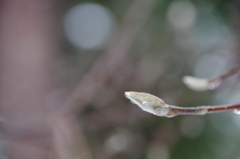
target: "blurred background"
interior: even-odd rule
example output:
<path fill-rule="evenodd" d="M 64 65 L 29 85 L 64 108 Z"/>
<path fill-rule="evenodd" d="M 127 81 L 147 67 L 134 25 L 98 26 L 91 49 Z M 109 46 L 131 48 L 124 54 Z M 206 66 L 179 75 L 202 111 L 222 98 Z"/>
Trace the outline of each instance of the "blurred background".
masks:
<path fill-rule="evenodd" d="M 2 138 L 0 145 L 3 159 L 14 158 L 32 158 L 89 159 L 223 159 L 240 159 L 240 116 L 235 115 L 231 112 L 201 116 L 179 116 L 172 118 L 163 118 L 144 112 L 124 97 L 124 91 L 137 91 L 150 93 L 160 97 L 168 104 L 189 107 L 205 105 L 214 105 L 235 103 L 240 102 L 240 80 L 238 75 L 228 79 L 215 90 L 211 91 L 196 92 L 187 88 L 182 82 L 182 76 L 190 75 L 202 78 L 213 78 L 225 72 L 239 63 L 240 1 L 236 0 L 207 0 L 203 1 L 189 0 L 64 0 L 59 1 L 53 0 L 48 1 L 36 0 L 14 0 L 1 2 L 0 29 L 0 80 L 0 103 L 1 123 L 0 127 Z"/>

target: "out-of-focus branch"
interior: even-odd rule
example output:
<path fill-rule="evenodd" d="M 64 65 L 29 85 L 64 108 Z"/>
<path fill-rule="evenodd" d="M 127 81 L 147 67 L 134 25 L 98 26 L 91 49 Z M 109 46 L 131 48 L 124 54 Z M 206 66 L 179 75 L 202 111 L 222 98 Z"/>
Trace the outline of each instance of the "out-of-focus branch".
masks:
<path fill-rule="evenodd" d="M 52 114 L 48 120 L 50 130 L 51 130 L 53 138 L 52 141 L 53 141 L 53 145 L 55 158 L 62 159 L 68 159 L 72 158 L 81 159 L 81 158 L 86 159 L 92 159 L 93 157 L 89 149 L 88 145 L 84 136 L 75 118 L 70 114 L 66 114 L 54 113 L 56 114 Z"/>
<path fill-rule="evenodd" d="M 52 58 L 57 49 L 56 18 L 53 0 L 46 1 L 38 0 L 12 0 L 10 1 L 6 0 L 0 2 L 0 56 L 0 80 L 1 84 L 0 95 L 0 101 L 1 117 L 4 118 L 4 123 L 1 123 L 2 134 L 8 139 L 7 142 L 8 158 L 15 159 L 45 159 L 49 157 L 48 155 L 51 150 L 51 135 L 47 128 L 45 119 L 49 112 L 46 102 L 47 97 L 52 90 L 51 74 L 53 58 Z"/>
<path fill-rule="evenodd" d="M 52 139 L 50 135 L 49 137 L 49 131 L 40 127 L 33 127 L 13 125 L 12 124 L 5 121 L 1 121 L 0 124 L 0 137 L 6 140 L 10 140 L 16 142 L 21 142 L 25 144 L 28 144 L 33 145 L 40 148 L 44 148 L 49 147 L 50 144 L 51 146 Z"/>
<path fill-rule="evenodd" d="M 223 74 L 217 77 L 210 79 L 201 78 L 197 78 L 192 76 L 184 76 L 183 78 L 183 82 L 190 88 L 196 91 L 200 91 L 209 90 L 209 89 L 211 90 L 217 88 L 221 83 L 222 82 L 228 78 L 239 73 L 240 71 L 240 65 L 237 66 L 229 70 Z"/>
<path fill-rule="evenodd" d="M 156 0 L 134 0 L 124 16 L 119 30 L 114 37 L 112 41 L 106 51 L 105 54 L 96 61 L 90 70 L 80 82 L 75 89 L 71 95 L 70 101 L 74 101 L 74 112 L 80 111 L 86 104 L 90 102 L 92 98 L 96 95 L 100 87 L 104 85 L 106 81 L 117 69 L 120 65 L 124 65 L 125 61 L 125 56 L 128 52 L 136 36 L 139 31 L 143 26 L 148 19 L 151 12 L 154 7 Z"/>
<path fill-rule="evenodd" d="M 222 81 L 230 77 L 239 73 L 240 71 L 240 65 L 239 65 L 235 67 L 234 67 L 223 74 L 218 77 L 216 77 L 212 79 L 209 80 L 210 83 L 212 83 L 218 80 Z"/>
<path fill-rule="evenodd" d="M 131 107 L 130 105 L 125 105 L 125 106 L 109 108 L 104 110 L 94 112 L 85 116 L 81 116 L 79 121 L 80 121 L 81 128 L 86 132 L 91 131 L 98 131 L 104 129 L 110 128 L 111 127 L 115 127 L 119 125 L 136 122 L 137 121 L 139 121 L 139 119 L 150 117 L 150 114 L 144 113 L 135 107 Z"/>

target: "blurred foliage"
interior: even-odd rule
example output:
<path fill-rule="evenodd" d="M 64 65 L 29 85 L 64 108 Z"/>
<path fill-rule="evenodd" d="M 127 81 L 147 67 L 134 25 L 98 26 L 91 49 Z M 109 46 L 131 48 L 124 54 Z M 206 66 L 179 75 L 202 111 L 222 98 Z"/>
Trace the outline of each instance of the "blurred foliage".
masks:
<path fill-rule="evenodd" d="M 155 5 L 151 14 L 144 26 L 133 40 L 133 43 L 128 51 L 126 60 L 99 91 L 93 99 L 79 115 L 79 121 L 94 154 L 95 158 L 117 158 L 168 159 L 222 159 L 226 158 L 235 159 L 240 157 L 239 147 L 240 143 L 240 117 L 235 116 L 231 113 L 216 114 L 196 117 L 182 116 L 168 119 L 154 116 L 143 112 L 134 105 L 129 105 L 129 101 L 124 98 L 124 91 L 130 90 L 147 92 L 161 97 L 166 103 L 188 107 L 193 106 L 232 103 L 239 101 L 240 94 L 235 93 L 239 86 L 238 77 L 233 77 L 221 85 L 216 91 L 195 92 L 187 88 L 182 84 L 181 79 L 184 75 L 192 75 L 200 77 L 211 78 L 224 72 L 239 62 L 238 40 L 237 27 L 235 21 L 239 20 L 239 10 L 232 1 L 222 0 L 190 1 L 158 0 Z M 66 46 L 66 52 L 63 56 L 67 61 L 61 70 L 61 75 L 71 88 L 86 75 L 96 61 L 104 55 L 106 47 L 96 50 L 84 50 L 80 48 L 72 47 L 69 42 Z M 115 32 L 121 27 L 122 19 L 132 1 L 124 0 L 108 0 L 80 1 L 73 0 L 65 2 L 70 6 L 83 3 L 97 3 L 107 8 L 114 16 L 117 24 Z M 179 18 L 193 18 L 194 23 L 179 29 L 183 24 L 173 23 L 169 20 L 170 8 L 177 4 L 175 8 L 179 9 Z M 196 17 L 183 13 L 187 8 L 180 8 L 182 2 L 193 7 Z"/>

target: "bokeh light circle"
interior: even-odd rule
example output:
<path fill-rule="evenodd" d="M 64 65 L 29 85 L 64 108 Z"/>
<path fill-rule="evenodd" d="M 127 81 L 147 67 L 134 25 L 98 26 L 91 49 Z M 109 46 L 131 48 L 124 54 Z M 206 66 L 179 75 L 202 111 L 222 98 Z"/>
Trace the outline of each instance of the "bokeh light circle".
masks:
<path fill-rule="evenodd" d="M 114 25 L 114 18 L 111 12 L 104 7 L 98 4 L 92 3 L 83 3 L 85 4 L 80 4 L 76 5 L 69 10 L 66 14 L 64 18 L 64 28 L 65 34 L 70 43 L 76 47 L 82 49 L 89 49 L 94 50 L 99 49 L 105 46 L 109 39 L 113 31 Z"/>

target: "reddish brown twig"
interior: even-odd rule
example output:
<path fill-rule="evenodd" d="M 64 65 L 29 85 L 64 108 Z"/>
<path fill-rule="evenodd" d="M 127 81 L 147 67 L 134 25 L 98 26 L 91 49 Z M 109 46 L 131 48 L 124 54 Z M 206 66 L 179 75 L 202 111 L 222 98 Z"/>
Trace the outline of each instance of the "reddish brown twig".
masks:
<path fill-rule="evenodd" d="M 212 83 L 216 81 L 222 81 L 234 75 L 235 75 L 240 72 L 240 65 L 237 66 L 229 70 L 225 73 L 221 75 L 218 77 L 213 78 L 209 80 L 209 83 Z"/>
<path fill-rule="evenodd" d="M 240 112 L 240 103 L 235 103 L 237 104 L 222 105 L 212 106 L 208 106 L 190 107 L 183 107 L 171 106 L 169 105 L 170 112 L 172 112 L 168 114 L 170 115 L 171 114 L 172 116 L 181 115 L 203 115 L 213 113 L 217 113 L 221 112 L 230 111 L 232 110 L 237 113 L 239 110 Z"/>

